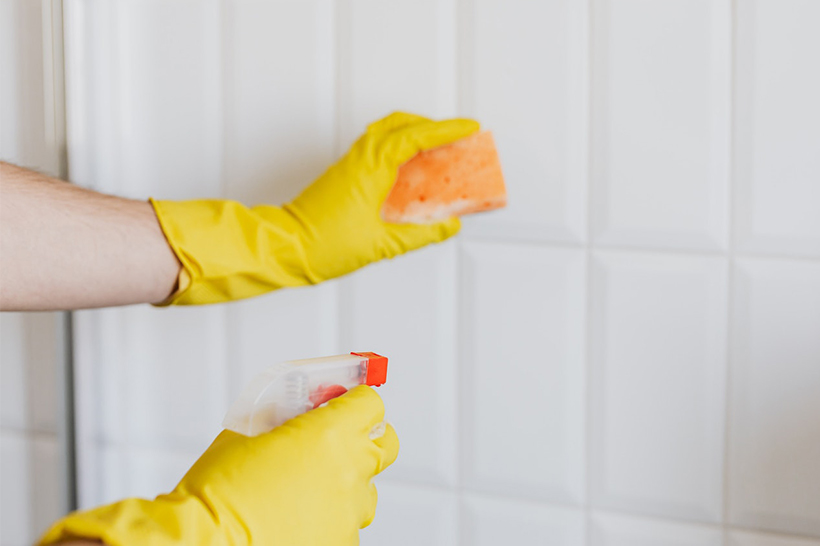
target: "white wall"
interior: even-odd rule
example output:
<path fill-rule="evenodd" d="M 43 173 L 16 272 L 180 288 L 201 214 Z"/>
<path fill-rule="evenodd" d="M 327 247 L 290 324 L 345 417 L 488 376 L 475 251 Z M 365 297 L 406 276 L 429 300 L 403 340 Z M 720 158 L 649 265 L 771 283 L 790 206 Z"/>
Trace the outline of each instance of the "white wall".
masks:
<path fill-rule="evenodd" d="M 390 382 L 381 390 L 402 442 L 400 460 L 379 479 L 381 501 L 376 523 L 362 534 L 364 544 L 468 544 L 817 546 L 820 542 L 820 106 L 819 3 L 809 0 L 515 0 L 313 0 L 84 3 L 68 0 L 66 14 L 69 149 L 73 180 L 107 191 L 138 197 L 230 197 L 248 202 L 288 200 L 343 152 L 367 122 L 399 108 L 438 117 L 474 115 L 496 134 L 509 184 L 510 205 L 506 211 L 468 219 L 460 239 L 369 268 L 336 282 L 219 307 L 161 310 L 145 307 L 78 313 L 77 340 L 81 504 L 85 506 L 170 489 L 216 432 L 227 405 L 250 376 L 271 362 L 355 350 L 374 350 L 391 357 Z"/>
<path fill-rule="evenodd" d="M 66 510 L 64 445 L 61 437 L 62 413 L 61 365 L 64 354 L 61 343 L 62 318 L 56 313 L 3 313 L 0 317 L 0 469 L 0 544 L 7 546 L 31 544 L 49 523 Z M 16 163 L 59 177 L 64 169 L 64 136 L 62 116 L 61 67 L 59 33 L 52 34 L 52 26 L 59 17 L 59 9 L 53 10 L 50 2 L 33 2 L 26 0 L 4 0 L 0 5 L 0 159 Z"/>

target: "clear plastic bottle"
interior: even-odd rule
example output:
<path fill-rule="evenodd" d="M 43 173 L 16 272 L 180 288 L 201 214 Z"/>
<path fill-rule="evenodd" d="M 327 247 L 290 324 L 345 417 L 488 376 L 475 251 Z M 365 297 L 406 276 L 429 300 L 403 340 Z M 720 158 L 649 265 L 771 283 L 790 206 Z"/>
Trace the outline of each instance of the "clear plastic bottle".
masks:
<path fill-rule="evenodd" d="M 254 377 L 228 411 L 223 422 L 223 428 L 248 436 L 255 436 L 273 429 L 286 421 L 320 405 L 358 385 L 380 386 L 386 381 L 387 358 L 371 352 L 363 352 L 317 358 L 290 361 L 270 366 Z"/>

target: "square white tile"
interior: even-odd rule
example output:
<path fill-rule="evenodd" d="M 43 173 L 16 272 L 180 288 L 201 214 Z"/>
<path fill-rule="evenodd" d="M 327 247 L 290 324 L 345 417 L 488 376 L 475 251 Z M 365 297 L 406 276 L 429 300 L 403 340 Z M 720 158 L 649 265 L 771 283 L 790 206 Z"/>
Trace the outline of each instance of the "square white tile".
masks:
<path fill-rule="evenodd" d="M 99 76 L 111 80 L 106 99 L 111 100 L 114 119 L 100 119 L 99 126 L 107 124 L 113 129 L 115 167 L 111 176 L 101 180 L 100 189 L 141 199 L 151 196 L 160 199 L 219 198 L 222 192 L 222 155 L 223 149 L 221 79 L 231 77 L 221 72 L 221 33 L 223 23 L 219 3 L 185 1 L 171 4 L 159 1 L 116 4 L 110 19 L 104 23 L 116 44 L 94 44 L 98 47 L 110 46 L 113 56 L 108 66 L 100 67 Z"/>
<path fill-rule="evenodd" d="M 552 500 L 576 504 L 584 501 L 585 352 L 586 264 L 584 251 L 572 249 L 553 249 L 530 245 L 470 244 L 463 246 L 461 312 L 463 344 L 460 373 L 462 405 L 462 473 L 465 485 L 480 490 Z"/>
<path fill-rule="evenodd" d="M 421 0 L 410 3 L 397 0 L 349 0 L 340 4 L 337 14 L 339 27 L 339 94 L 342 107 L 339 114 L 342 149 L 346 149 L 365 129 L 366 125 L 394 111 L 406 111 L 433 118 L 451 117 L 455 114 L 456 54 L 455 23 L 456 12 L 455 0 Z"/>
<path fill-rule="evenodd" d="M 735 168 L 736 244 L 744 251 L 789 255 L 820 256 L 820 213 L 820 103 L 815 99 L 820 93 L 820 72 L 817 68 L 817 52 L 820 48 L 820 36 L 816 31 L 816 23 L 820 15 L 820 4 L 811 0 L 757 0 L 737 3 L 736 43 Z"/>
<path fill-rule="evenodd" d="M 726 248 L 728 231 L 730 98 L 731 68 L 731 13 L 729 0 L 678 0 L 661 2 L 596 0 L 592 4 L 593 61 L 592 74 L 592 237 L 599 244 L 716 250 Z"/>
<path fill-rule="evenodd" d="M 465 234 L 470 237 L 578 241 L 586 237 L 586 200 L 588 117 L 588 17 L 586 3 L 567 0 L 548 2 L 478 0 L 462 4 L 459 30 L 462 34 L 462 85 L 463 113 L 479 120 L 485 129 L 493 132 L 499 152 L 509 196 L 508 206 L 501 211 L 465 219 Z"/>
<path fill-rule="evenodd" d="M 729 466 L 729 519 L 733 524 L 788 533 L 820 536 L 820 438 L 815 417 L 820 414 L 820 264 L 815 262 L 745 259 L 737 261 L 734 276 L 734 324 L 730 375 L 732 379 Z"/>
<path fill-rule="evenodd" d="M 325 170 L 334 159 L 335 121 L 335 45 L 334 4 L 328 0 L 307 0 L 299 2 L 228 2 L 222 4 L 224 69 L 223 94 L 225 138 L 224 159 L 225 195 L 250 205 L 260 203 L 281 204 L 290 200 Z"/>
<path fill-rule="evenodd" d="M 724 442 L 727 298 L 727 261 L 722 258 L 601 251 L 594 254 L 592 289 L 592 334 L 591 403 L 592 411 L 591 480 L 594 505 L 669 517 L 716 522 L 721 521 Z"/>

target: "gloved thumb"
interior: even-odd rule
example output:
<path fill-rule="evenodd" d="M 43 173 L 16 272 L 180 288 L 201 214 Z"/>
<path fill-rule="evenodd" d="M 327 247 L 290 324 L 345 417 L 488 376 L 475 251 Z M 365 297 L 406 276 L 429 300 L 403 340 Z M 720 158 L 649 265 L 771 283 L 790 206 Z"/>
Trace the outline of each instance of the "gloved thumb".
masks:
<path fill-rule="evenodd" d="M 461 223 L 459 217 L 454 217 L 444 221 L 432 224 L 389 224 L 387 230 L 391 241 L 395 244 L 403 251 L 411 251 L 422 247 L 428 244 L 441 242 L 457 234 L 461 228 Z"/>

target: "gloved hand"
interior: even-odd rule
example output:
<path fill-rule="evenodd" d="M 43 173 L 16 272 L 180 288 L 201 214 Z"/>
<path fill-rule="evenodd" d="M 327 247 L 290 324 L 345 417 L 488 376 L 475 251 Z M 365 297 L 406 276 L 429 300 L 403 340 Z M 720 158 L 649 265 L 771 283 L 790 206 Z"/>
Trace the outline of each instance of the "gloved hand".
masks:
<path fill-rule="evenodd" d="M 54 524 L 41 539 L 41 544 L 51 544 L 71 539 L 99 539 L 112 546 L 188 544 L 205 545 L 240 545 L 325 546 L 358 544 L 358 531 L 374 519 L 377 494 L 371 479 L 394 461 L 398 451 L 398 440 L 392 427 L 387 425 L 384 435 L 374 440 L 369 437 L 372 428 L 383 421 L 384 409 L 381 399 L 369 386 L 359 386 L 324 406 L 300 415 L 268 433 L 250 438 L 226 430 L 221 433 L 170 494 L 158 496 L 155 500 L 129 499 L 111 505 L 72 514 Z"/>
<path fill-rule="evenodd" d="M 442 146 L 478 131 L 478 122 L 458 119 L 436 122 L 412 114 L 395 113 L 369 126 L 366 132 L 343 157 L 291 203 L 281 207 L 261 205 L 249 209 L 235 201 L 205 200 L 178 202 L 151 200 L 167 239 L 183 266 L 178 289 L 164 304 L 204 304 L 247 298 L 280 288 L 313 284 L 349 273 L 369 263 L 446 239 L 459 231 L 460 224 L 457 218 L 431 225 L 389 224 L 381 220 L 380 209 L 397 177 L 398 168 L 421 150 Z"/>

